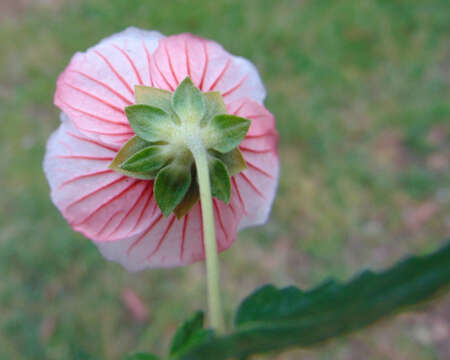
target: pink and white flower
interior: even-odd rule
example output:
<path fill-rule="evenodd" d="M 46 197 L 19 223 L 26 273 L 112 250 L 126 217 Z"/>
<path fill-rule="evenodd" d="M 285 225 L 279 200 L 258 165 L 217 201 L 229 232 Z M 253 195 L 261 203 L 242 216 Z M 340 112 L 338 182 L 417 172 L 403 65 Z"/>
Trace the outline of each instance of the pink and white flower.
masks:
<path fill-rule="evenodd" d="M 166 267 L 186 265 L 204 258 L 201 207 L 199 202 L 180 220 L 174 216 L 164 217 L 156 203 L 153 192 L 153 180 L 141 180 L 121 175 L 108 167 L 122 146 L 134 133 L 128 123 L 124 108 L 134 103 L 134 85 L 145 85 L 173 91 L 187 75 L 203 91 L 219 91 L 223 96 L 228 113 L 250 119 L 251 125 L 246 137 L 239 147 L 247 164 L 247 169 L 232 178 L 232 190 L 229 204 L 213 198 L 218 249 L 226 250 L 236 239 L 237 231 L 245 227 L 261 224 L 267 220 L 277 187 L 279 168 L 277 149 L 278 136 L 273 115 L 264 108 L 265 90 L 255 67 L 245 59 L 231 55 L 215 42 L 187 34 L 165 37 L 157 32 L 131 28 L 103 40 L 83 53 L 77 53 L 58 80 L 54 103 L 61 109 L 61 125 L 48 141 L 43 167 L 51 189 L 52 200 L 73 229 L 92 239 L 106 258 L 120 263 L 131 272 L 150 267 Z"/>

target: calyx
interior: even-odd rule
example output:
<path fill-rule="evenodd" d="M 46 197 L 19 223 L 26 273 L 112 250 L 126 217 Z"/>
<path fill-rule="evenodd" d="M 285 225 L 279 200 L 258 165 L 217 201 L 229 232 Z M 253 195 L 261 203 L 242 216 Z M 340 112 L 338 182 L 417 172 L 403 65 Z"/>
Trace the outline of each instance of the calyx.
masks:
<path fill-rule="evenodd" d="M 250 125 L 250 120 L 228 114 L 220 92 L 210 92 L 202 93 L 187 76 L 179 85 L 174 93 L 165 90 L 143 86 L 135 86 L 135 105 L 127 106 L 125 110 L 129 123 L 135 134 L 120 150 L 110 165 L 111 169 L 128 176 L 141 179 L 155 179 L 154 189 L 155 199 L 165 217 L 173 213 L 180 219 L 199 201 L 199 190 L 197 181 L 195 161 L 191 151 L 207 151 L 207 156 L 212 196 L 229 203 L 231 188 L 230 177 L 245 169 L 246 165 L 238 146 L 245 137 Z"/>

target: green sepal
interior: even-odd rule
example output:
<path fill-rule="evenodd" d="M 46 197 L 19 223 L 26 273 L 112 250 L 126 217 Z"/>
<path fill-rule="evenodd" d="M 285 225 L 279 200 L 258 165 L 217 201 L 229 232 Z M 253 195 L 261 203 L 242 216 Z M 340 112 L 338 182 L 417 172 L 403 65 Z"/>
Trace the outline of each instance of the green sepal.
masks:
<path fill-rule="evenodd" d="M 189 189 L 191 182 L 191 174 L 190 165 L 188 166 L 177 161 L 174 161 L 160 170 L 157 175 L 154 186 L 154 190 L 156 202 L 164 216 L 169 216 L 176 207 L 183 199 Z"/>
<path fill-rule="evenodd" d="M 135 85 L 135 100 L 136 104 L 142 104 L 147 105 L 161 109 L 170 115 L 173 111 L 171 105 L 171 99 L 172 93 L 166 90 L 151 87 L 140 85 Z"/>
<path fill-rule="evenodd" d="M 158 170 L 166 164 L 170 159 L 170 151 L 167 150 L 168 146 L 164 145 L 152 145 L 141 150 L 137 152 L 120 165 L 120 169 L 121 168 L 127 171 L 144 173 L 147 172 L 154 172 Z"/>
<path fill-rule="evenodd" d="M 246 163 L 242 154 L 238 147 L 231 151 L 223 154 L 215 151 L 213 152 L 215 157 L 216 157 L 223 161 L 227 167 L 230 176 L 234 176 L 247 168 Z"/>
<path fill-rule="evenodd" d="M 201 127 L 206 126 L 213 117 L 220 114 L 226 114 L 227 110 L 222 96 L 220 92 L 207 92 L 203 94 L 205 101 L 206 108 L 205 113 L 200 123 Z"/>
<path fill-rule="evenodd" d="M 145 140 L 153 142 L 158 141 L 168 141 L 175 129 L 170 115 L 162 109 L 147 105 L 141 104 L 136 105 L 132 105 L 125 108 L 126 114 L 130 125 L 134 132 L 140 137 Z"/>
<path fill-rule="evenodd" d="M 148 180 L 156 178 L 156 173 L 135 172 L 128 171 L 120 167 L 122 164 L 136 153 L 146 148 L 151 145 L 151 143 L 142 139 L 137 136 L 133 136 L 135 137 L 130 138 L 120 150 L 112 162 L 110 163 L 109 168 L 124 175 L 140 179 Z"/>
<path fill-rule="evenodd" d="M 169 353 L 170 357 L 178 357 L 191 348 L 196 345 L 204 342 L 211 338 L 212 338 L 213 334 L 212 330 L 206 329 L 204 327 L 204 314 L 202 311 L 198 311 L 190 318 L 183 323 L 177 330 L 171 343 Z"/>
<path fill-rule="evenodd" d="M 211 190 L 212 196 L 228 204 L 230 198 L 231 188 L 230 176 L 227 168 L 225 164 L 219 159 L 213 156 L 209 156 L 208 161 L 209 171 L 211 186 Z"/>
<path fill-rule="evenodd" d="M 222 114 L 216 116 L 210 121 L 208 135 L 211 148 L 222 153 L 228 153 L 239 145 L 245 137 L 250 126 L 251 120 L 228 114 Z"/>
<path fill-rule="evenodd" d="M 194 174 L 193 172 L 191 184 L 186 194 L 181 202 L 177 206 L 174 210 L 174 213 L 178 220 L 184 217 L 200 199 L 199 188 Z"/>
<path fill-rule="evenodd" d="M 172 97 L 172 108 L 179 117 L 182 123 L 199 123 L 203 117 L 206 109 L 205 100 L 202 93 L 195 85 L 189 77 L 186 77 L 177 87 Z"/>

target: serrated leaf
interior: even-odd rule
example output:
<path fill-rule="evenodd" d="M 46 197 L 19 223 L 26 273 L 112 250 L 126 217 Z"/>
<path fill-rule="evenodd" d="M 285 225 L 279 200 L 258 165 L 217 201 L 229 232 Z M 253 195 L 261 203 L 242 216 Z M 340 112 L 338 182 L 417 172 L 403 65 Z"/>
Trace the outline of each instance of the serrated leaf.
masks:
<path fill-rule="evenodd" d="M 153 178 L 157 175 L 154 173 L 149 173 L 131 172 L 121 168 L 120 165 L 137 152 L 151 145 L 151 143 L 142 139 L 137 136 L 134 136 L 128 140 L 126 144 L 122 147 L 112 162 L 110 163 L 109 168 L 125 175 L 136 178 L 148 180 Z"/>
<path fill-rule="evenodd" d="M 119 167 L 127 171 L 134 172 L 139 172 L 143 173 L 148 172 L 154 172 L 158 170 L 166 164 L 170 159 L 170 153 L 165 145 L 153 145 L 145 148 L 137 152 L 121 164 Z"/>
<path fill-rule="evenodd" d="M 198 311 L 189 319 L 182 324 L 177 330 L 171 343 L 169 352 L 170 356 L 174 357 L 178 356 L 190 348 L 207 340 L 212 337 L 213 334 L 211 330 L 205 329 L 203 328 L 204 320 L 204 314 L 202 311 Z"/>
<path fill-rule="evenodd" d="M 130 125 L 134 132 L 140 137 L 145 140 L 154 142 L 159 141 L 168 141 L 174 130 L 174 126 L 171 117 L 168 113 L 161 109 L 147 105 L 139 104 L 137 105 L 132 105 L 125 108 L 126 114 Z"/>
<path fill-rule="evenodd" d="M 137 353 L 135 354 L 126 356 L 124 359 L 125 360 L 159 360 L 160 358 L 155 355 L 147 353 Z"/>
<path fill-rule="evenodd" d="M 220 114 L 226 114 L 227 112 L 225 104 L 222 96 L 220 92 L 207 92 L 203 94 L 205 101 L 206 108 L 205 113 L 200 123 L 201 127 L 206 126 L 213 117 Z"/>
<path fill-rule="evenodd" d="M 212 196 L 228 204 L 230 198 L 231 188 L 230 176 L 226 166 L 221 160 L 213 156 L 209 156 L 208 162 L 209 168 L 209 172 L 211 184 L 211 190 Z"/>
<path fill-rule="evenodd" d="M 209 130 L 208 136 L 211 138 L 207 141 L 211 143 L 211 148 L 222 153 L 227 153 L 231 151 L 239 145 L 245 137 L 250 126 L 251 120 L 228 114 L 222 114 L 214 117 L 210 122 L 208 126 Z"/>
<path fill-rule="evenodd" d="M 154 189 L 155 199 L 164 216 L 169 216 L 176 207 L 183 199 L 189 188 L 191 183 L 191 176 L 190 165 L 179 164 L 178 162 L 173 162 L 168 165 L 159 171 L 155 181 Z"/>
<path fill-rule="evenodd" d="M 345 284 L 330 280 L 312 290 L 304 292 L 294 287 L 279 289 L 271 285 L 267 285 L 257 290 L 242 302 L 236 316 L 236 330 L 231 334 L 220 337 L 215 337 L 193 347 L 177 360 L 205 360 L 209 359 L 222 360 L 234 358 L 244 358 L 253 354 L 271 351 L 283 350 L 293 346 L 308 347 L 367 326 L 385 317 L 408 309 L 412 306 L 434 298 L 436 294 L 441 294 L 450 286 L 450 243 L 430 255 L 411 257 L 398 263 L 387 270 L 378 272 L 364 271 Z"/>
<path fill-rule="evenodd" d="M 229 172 L 230 176 L 236 175 L 247 168 L 246 163 L 242 154 L 238 147 L 229 152 L 224 154 L 217 152 L 214 153 L 214 155 L 224 162 Z"/>
<path fill-rule="evenodd" d="M 206 108 L 205 104 L 205 100 L 200 90 L 195 85 L 189 77 L 186 77 L 177 87 L 172 97 L 172 107 L 182 122 L 195 123 L 199 123 L 205 113 Z"/>
<path fill-rule="evenodd" d="M 191 209 L 199 200 L 200 198 L 198 184 L 195 178 L 195 174 L 192 172 L 192 180 L 189 189 L 181 202 L 177 206 L 174 210 L 174 213 L 178 220 L 186 215 Z"/>
<path fill-rule="evenodd" d="M 147 105 L 161 109 L 170 114 L 172 111 L 171 105 L 171 101 L 172 93 L 166 90 L 151 87 L 140 85 L 135 85 L 135 100 L 136 104 L 142 104 Z"/>

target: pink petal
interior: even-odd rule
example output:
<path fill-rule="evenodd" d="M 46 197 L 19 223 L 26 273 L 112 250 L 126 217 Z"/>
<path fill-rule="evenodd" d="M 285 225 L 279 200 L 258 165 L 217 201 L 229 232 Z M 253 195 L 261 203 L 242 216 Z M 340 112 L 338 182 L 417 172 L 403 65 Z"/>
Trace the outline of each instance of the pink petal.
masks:
<path fill-rule="evenodd" d="M 201 210 L 199 202 L 186 216 L 179 220 L 173 215 L 166 218 L 157 210 L 158 215 L 149 222 L 147 228 L 143 233 L 127 239 L 110 242 L 97 242 L 98 247 L 103 256 L 109 260 L 118 262 L 129 271 L 139 271 L 146 268 L 165 267 L 171 267 L 185 265 L 204 259 L 204 252 Z M 214 202 L 216 230 L 216 238 L 219 251 L 226 250 L 235 241 L 237 233 L 237 226 L 242 215 L 235 195 L 231 200 L 232 207 L 216 200 Z"/>
<path fill-rule="evenodd" d="M 157 87 L 173 91 L 186 76 L 190 76 L 195 84 L 203 91 L 220 91 L 224 97 L 226 103 L 245 97 L 252 99 L 260 103 L 264 100 L 266 93 L 258 73 L 254 65 L 244 58 L 233 56 L 224 50 L 220 45 L 215 42 L 188 34 L 181 34 L 168 37 L 160 40 L 157 48 L 152 56 L 152 76 Z"/>
<path fill-rule="evenodd" d="M 279 172 L 279 160 L 277 152 L 278 133 L 275 128 L 275 121 L 272 114 L 261 105 L 253 101 L 247 99 L 243 99 L 227 105 L 227 112 L 240 116 L 248 118 L 252 120 L 251 125 L 246 138 L 242 142 L 239 147 L 247 164 L 247 169 L 232 178 L 232 183 L 238 195 L 241 207 L 244 214 L 238 229 L 265 223 L 269 215 L 275 195 L 278 182 Z"/>
<path fill-rule="evenodd" d="M 50 185 L 52 200 L 72 227 L 89 238 L 99 241 L 110 241 L 127 237 L 140 233 L 145 229 L 147 220 L 151 218 L 151 210 L 154 204 L 152 182 L 133 179 L 119 174 L 108 168 L 110 163 L 117 153 L 118 147 L 103 144 L 80 133 L 71 123 L 65 114 L 62 114 L 62 123 L 57 131 L 52 135 L 47 144 L 47 150 L 44 162 L 44 170 Z"/>
<path fill-rule="evenodd" d="M 58 79 L 55 97 L 55 104 L 69 116 L 79 130 L 89 136 L 106 143 L 115 144 L 123 144 L 133 133 L 124 112 L 125 107 L 134 103 L 134 86 L 138 84 L 153 86 L 150 71 L 150 55 L 156 47 L 162 35 L 156 32 L 145 31 L 134 28 L 128 28 L 127 30 L 102 40 L 99 44 L 89 49 L 84 53 L 76 53 L 69 65 Z"/>

